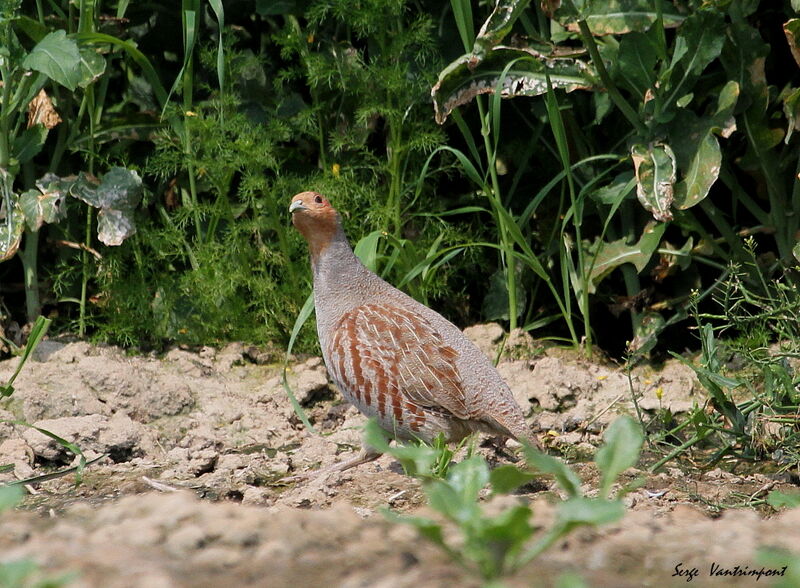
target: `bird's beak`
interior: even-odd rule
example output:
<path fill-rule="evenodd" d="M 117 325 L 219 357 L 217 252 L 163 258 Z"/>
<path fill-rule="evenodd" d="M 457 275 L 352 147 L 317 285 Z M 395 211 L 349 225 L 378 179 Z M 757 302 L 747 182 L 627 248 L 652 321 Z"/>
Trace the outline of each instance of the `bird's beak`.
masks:
<path fill-rule="evenodd" d="M 299 210 L 308 210 L 300 200 L 296 200 L 291 203 L 289 208 L 289 212 L 292 213 Z"/>

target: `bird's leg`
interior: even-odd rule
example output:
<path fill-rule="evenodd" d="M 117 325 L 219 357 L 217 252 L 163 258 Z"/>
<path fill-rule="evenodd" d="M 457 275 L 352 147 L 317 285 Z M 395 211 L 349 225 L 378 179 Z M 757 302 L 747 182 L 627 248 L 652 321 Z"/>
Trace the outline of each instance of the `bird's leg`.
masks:
<path fill-rule="evenodd" d="M 326 467 L 301 473 L 279 479 L 279 483 L 284 484 L 304 482 L 320 477 L 324 477 L 335 472 L 342 472 L 352 468 L 375 460 L 380 457 L 382 453 L 369 446 L 365 445 L 358 454 L 357 456 L 339 463 L 336 463 Z"/>

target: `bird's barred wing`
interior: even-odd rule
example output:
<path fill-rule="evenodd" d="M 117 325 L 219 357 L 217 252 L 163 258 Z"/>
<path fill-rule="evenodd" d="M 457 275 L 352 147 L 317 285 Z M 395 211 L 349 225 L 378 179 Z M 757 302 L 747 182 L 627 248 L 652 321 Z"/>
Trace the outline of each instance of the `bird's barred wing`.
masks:
<path fill-rule="evenodd" d="M 465 404 L 463 386 L 455 364 L 458 353 L 447 344 L 429 321 L 416 312 L 387 303 L 363 305 L 348 312 L 341 319 L 330 342 L 329 354 L 334 380 L 344 386 L 362 402 L 378 407 L 378 411 L 383 417 L 391 407 L 398 415 L 401 408 L 444 410 L 461 419 L 470 418 Z"/>

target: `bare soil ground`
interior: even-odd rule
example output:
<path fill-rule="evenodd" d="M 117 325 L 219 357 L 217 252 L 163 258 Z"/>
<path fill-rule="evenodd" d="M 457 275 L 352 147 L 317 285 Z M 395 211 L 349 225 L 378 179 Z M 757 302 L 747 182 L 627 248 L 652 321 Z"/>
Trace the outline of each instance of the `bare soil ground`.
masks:
<path fill-rule="evenodd" d="M 294 485 L 280 485 L 281 477 L 341 461 L 360 447 L 361 415 L 331 390 L 320 358 L 296 358 L 288 378 L 319 434 L 310 433 L 295 415 L 280 382 L 280 367 L 266 355 L 236 344 L 221 349 L 173 350 L 162 357 L 128 355 L 118 348 L 49 340 L 42 343 L 16 383 L 16 392 L 0 410 L 0 419 L 24 419 L 78 444 L 89 457 L 108 455 L 88 469 L 80 486 L 71 475 L 32 487 L 20 510 L 0 515 L 0 561 L 33 558 L 48 573 L 76 571 L 73 586 L 101 587 L 290 586 L 402 587 L 477 586 L 481 583 L 420 538 L 412 528 L 387 522 L 380 509 L 429 514 L 421 486 L 387 455 L 365 466 Z M 748 498 L 793 486 L 788 477 L 681 469 L 673 464 L 657 475 L 631 469 L 624 481 L 644 477 L 643 486 L 625 497 L 630 513 L 617 525 L 575 533 L 505 582 L 510 586 L 551 586 L 564 571 L 579 572 L 589 586 L 675 586 L 688 584 L 676 571 L 699 569 L 692 586 L 753 586 L 755 578 L 709 577 L 709 566 L 760 568 L 755 553 L 762 545 L 795 548 L 800 544 L 800 508 L 767 517 L 749 508 L 720 510 L 720 505 L 746 502 Z M 592 454 L 604 427 L 620 413 L 631 413 L 631 383 L 645 412 L 668 406 L 677 413 L 704 399 L 691 370 L 676 362 L 636 369 L 631 379 L 616 365 L 588 362 L 565 350 L 543 348 L 524 336 L 510 337 L 499 368 L 552 452 L 573 461 L 588 491 L 597 487 L 597 472 L 590 462 L 580 463 Z M 0 422 L 0 464 L 14 463 L 14 472 L 0 473 L 0 481 L 39 474 L 71 463 L 72 457 L 52 440 L 33 429 Z M 546 479 L 531 492 L 498 498 L 487 508 L 500 508 L 518 501 L 533 502 L 536 522 L 545 524 L 552 516 L 557 487 Z M 468 333 L 491 357 L 503 333 L 495 324 L 468 328 Z M 15 369 L 16 360 L 0 361 L 0 381 L 5 381 Z"/>

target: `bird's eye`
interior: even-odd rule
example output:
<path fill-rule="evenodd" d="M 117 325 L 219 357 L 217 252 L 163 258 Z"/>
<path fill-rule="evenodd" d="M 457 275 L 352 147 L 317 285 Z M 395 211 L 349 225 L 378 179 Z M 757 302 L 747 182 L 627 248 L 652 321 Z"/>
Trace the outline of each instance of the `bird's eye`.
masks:
<path fill-rule="evenodd" d="M 316 195 L 314 200 L 316 204 L 322 204 L 322 198 L 320 195 Z"/>

